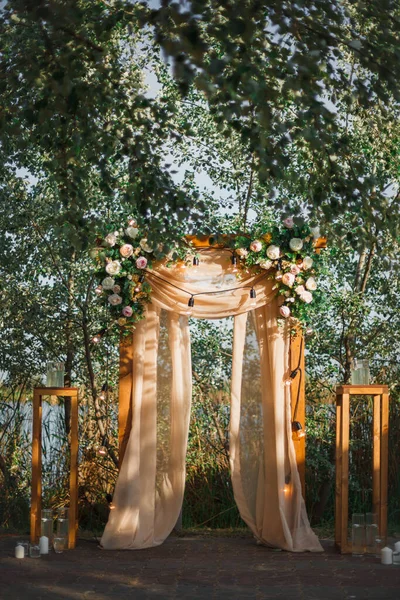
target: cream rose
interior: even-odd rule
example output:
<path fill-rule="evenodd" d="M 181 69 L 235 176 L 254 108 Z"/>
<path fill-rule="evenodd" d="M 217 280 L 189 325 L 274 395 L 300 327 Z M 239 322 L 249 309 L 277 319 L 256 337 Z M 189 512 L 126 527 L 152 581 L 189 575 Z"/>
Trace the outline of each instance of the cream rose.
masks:
<path fill-rule="evenodd" d="M 250 246 L 250 250 L 251 250 L 254 252 L 260 252 L 262 249 L 262 245 L 261 241 L 257 240 L 255 240 L 251 242 Z"/>
<path fill-rule="evenodd" d="M 258 264 L 262 269 L 269 270 L 273 265 L 272 261 L 268 260 L 261 260 Z"/>
<path fill-rule="evenodd" d="M 296 252 L 302 249 L 303 245 L 303 243 L 302 239 L 298 238 L 292 238 L 289 243 L 290 249 Z"/>
<path fill-rule="evenodd" d="M 308 291 L 301 292 L 300 299 L 306 303 L 310 303 L 312 300 L 312 293 Z"/>
<path fill-rule="evenodd" d="M 104 290 L 112 289 L 115 284 L 115 280 L 111 277 L 107 277 L 103 279 L 102 284 L 101 284 Z"/>
<path fill-rule="evenodd" d="M 144 238 L 139 242 L 140 246 L 144 251 L 149 253 L 153 251 L 153 248 L 147 244 L 147 238 Z"/>
<path fill-rule="evenodd" d="M 306 280 L 305 285 L 306 289 L 311 291 L 315 291 L 317 289 L 317 285 L 316 281 L 314 277 L 310 277 Z"/>
<path fill-rule="evenodd" d="M 122 303 L 122 297 L 117 294 L 113 294 L 108 297 L 108 301 L 113 307 Z"/>
<path fill-rule="evenodd" d="M 121 287 L 118 285 L 114 285 L 112 289 L 115 294 L 119 294 L 121 291 Z"/>
<path fill-rule="evenodd" d="M 298 265 L 292 264 L 290 266 L 290 272 L 294 275 L 296 276 L 297 275 L 300 273 L 300 269 Z"/>
<path fill-rule="evenodd" d="M 295 290 L 295 293 L 299 295 L 303 294 L 306 291 L 303 285 L 299 285 Z"/>
<path fill-rule="evenodd" d="M 107 245 L 111 247 L 115 246 L 116 242 L 116 237 L 115 233 L 110 233 L 105 237 L 105 241 Z"/>
<path fill-rule="evenodd" d="M 279 247 L 274 245 L 271 245 L 267 248 L 266 253 L 269 259 L 274 260 L 278 259 L 280 255 L 280 249 Z"/>
<path fill-rule="evenodd" d="M 313 263 L 313 259 L 311 257 L 307 256 L 305 257 L 304 258 L 302 264 L 304 270 L 308 270 L 312 267 Z"/>
<path fill-rule="evenodd" d="M 135 239 L 137 236 L 139 232 L 138 228 L 131 226 L 133 227 L 127 227 L 125 231 L 126 235 L 132 239 Z"/>
<path fill-rule="evenodd" d="M 295 275 L 294 275 L 291 273 L 284 273 L 282 277 L 282 282 L 283 284 L 289 286 L 287 287 L 292 287 L 294 283 L 295 279 Z"/>
<path fill-rule="evenodd" d="M 121 270 L 121 265 L 119 261 L 113 260 L 115 261 L 111 261 L 106 265 L 105 269 L 106 271 L 109 275 L 117 275 Z"/>
<path fill-rule="evenodd" d="M 321 234 L 320 233 L 320 228 L 319 226 L 315 226 L 317 227 L 310 228 L 311 235 L 313 236 L 314 240 L 318 239 L 319 238 Z"/>
<path fill-rule="evenodd" d="M 125 244 L 120 247 L 120 253 L 123 258 L 128 258 L 133 255 L 134 250 L 132 245 L 130 244 Z"/>
<path fill-rule="evenodd" d="M 237 250 L 236 248 L 236 253 L 239 257 L 244 258 L 246 258 L 248 254 L 248 250 L 244 248 L 238 248 Z"/>

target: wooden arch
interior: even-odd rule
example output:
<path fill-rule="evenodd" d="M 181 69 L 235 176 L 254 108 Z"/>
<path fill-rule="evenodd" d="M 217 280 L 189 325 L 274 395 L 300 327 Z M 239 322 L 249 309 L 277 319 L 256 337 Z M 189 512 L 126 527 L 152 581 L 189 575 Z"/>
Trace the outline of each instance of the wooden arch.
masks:
<path fill-rule="evenodd" d="M 129 436 L 132 415 L 131 410 L 132 373 L 133 349 L 129 337 L 121 338 L 120 351 L 119 397 L 119 462 L 121 466 Z M 291 384 L 292 396 L 292 421 L 297 421 L 305 428 L 305 347 L 303 335 L 301 329 L 297 328 L 296 334 L 291 336 L 290 347 L 290 371 L 299 370 L 302 376 L 297 375 Z M 194 249 L 221 248 L 227 247 L 229 241 L 236 236 L 232 235 L 216 236 L 200 236 L 190 235 L 185 237 Z M 294 441 L 297 463 L 304 497 L 305 491 L 305 456 L 306 452 L 305 437 L 299 439 L 295 437 Z M 316 253 L 326 246 L 326 238 L 321 238 L 315 243 Z"/>

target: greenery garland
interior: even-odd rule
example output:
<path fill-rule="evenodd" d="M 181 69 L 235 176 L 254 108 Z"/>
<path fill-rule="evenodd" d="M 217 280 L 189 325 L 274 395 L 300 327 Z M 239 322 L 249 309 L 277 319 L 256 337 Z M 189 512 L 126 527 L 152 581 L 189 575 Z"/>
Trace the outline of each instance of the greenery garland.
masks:
<path fill-rule="evenodd" d="M 293 318 L 306 325 L 308 308 L 314 297 L 317 287 L 318 256 L 315 252 L 315 241 L 319 236 L 319 230 L 310 228 L 307 224 L 297 225 L 292 218 L 286 218 L 283 223 L 261 226 L 249 232 L 214 239 L 229 248 L 238 261 L 237 276 L 239 280 L 244 272 L 262 273 L 267 271 L 269 277 L 275 279 L 274 289 L 280 298 L 280 317 L 284 319 Z M 149 245 L 146 235 L 139 227 L 135 218 L 130 218 L 123 227 L 110 224 L 104 236 L 98 240 L 99 246 L 92 252 L 97 264 L 98 285 L 95 290 L 100 299 L 108 305 L 117 325 L 121 327 L 129 327 L 142 318 L 146 304 L 151 301 L 151 286 L 145 276 L 146 269 L 151 268 L 153 261 L 163 259 L 171 266 L 180 260 L 191 266 L 197 250 L 185 239 L 178 240 L 173 251 L 164 252 L 162 243 L 154 247 Z"/>

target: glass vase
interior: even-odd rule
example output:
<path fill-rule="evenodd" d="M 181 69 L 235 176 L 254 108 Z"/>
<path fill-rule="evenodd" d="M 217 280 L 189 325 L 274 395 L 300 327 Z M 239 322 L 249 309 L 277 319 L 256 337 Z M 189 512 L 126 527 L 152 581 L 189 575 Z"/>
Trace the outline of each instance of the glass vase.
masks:
<path fill-rule="evenodd" d="M 364 514 L 354 513 L 352 516 L 352 556 L 360 556 L 364 554 L 365 550 L 365 519 Z"/>
<path fill-rule="evenodd" d="M 351 385 L 369 385 L 370 381 L 369 361 L 366 359 L 354 359 L 352 363 L 351 370 Z"/>
<path fill-rule="evenodd" d="M 64 362 L 57 362 L 51 361 L 47 363 L 46 374 L 46 387 L 60 388 L 64 387 Z"/>
<path fill-rule="evenodd" d="M 57 510 L 57 516 L 56 529 L 57 537 L 61 538 L 63 537 L 68 538 L 69 525 L 68 510 L 67 508 L 63 507 Z"/>

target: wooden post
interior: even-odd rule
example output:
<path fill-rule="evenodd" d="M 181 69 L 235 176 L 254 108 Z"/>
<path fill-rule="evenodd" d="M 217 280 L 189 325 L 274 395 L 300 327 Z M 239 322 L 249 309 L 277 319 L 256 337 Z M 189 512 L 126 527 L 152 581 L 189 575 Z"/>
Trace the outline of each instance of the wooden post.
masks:
<path fill-rule="evenodd" d="M 305 429 L 305 363 L 304 338 L 300 327 L 298 327 L 294 336 L 291 336 L 290 347 L 290 358 L 289 363 L 291 372 L 298 368 L 300 369 L 296 376 L 295 376 L 291 385 L 291 398 L 292 404 L 291 408 L 292 414 L 292 421 L 297 421 L 301 424 L 303 429 Z M 300 439 L 296 439 L 294 443 L 297 465 L 301 482 L 303 498 L 305 495 L 305 467 L 306 445 L 306 437 Z"/>
<path fill-rule="evenodd" d="M 389 400 L 388 387 L 376 385 L 345 385 L 337 387 L 336 398 L 336 487 L 335 510 L 335 543 L 342 553 L 351 553 L 351 545 L 348 541 L 348 487 L 350 400 L 352 395 L 362 395 L 373 396 L 373 458 L 372 465 L 373 511 L 377 513 L 378 517 L 380 537 L 386 540 L 387 532 L 387 495 L 388 473 L 388 434 Z"/>
<path fill-rule="evenodd" d="M 33 405 L 32 451 L 32 481 L 30 523 L 30 539 L 32 543 L 38 543 L 41 531 L 41 521 L 42 491 L 41 480 L 42 468 L 41 453 L 42 431 L 42 397 L 53 395 L 58 396 L 71 397 L 70 464 L 70 498 L 68 544 L 68 548 L 74 548 L 76 544 L 77 524 L 78 489 L 78 388 L 46 388 L 34 388 Z"/>

